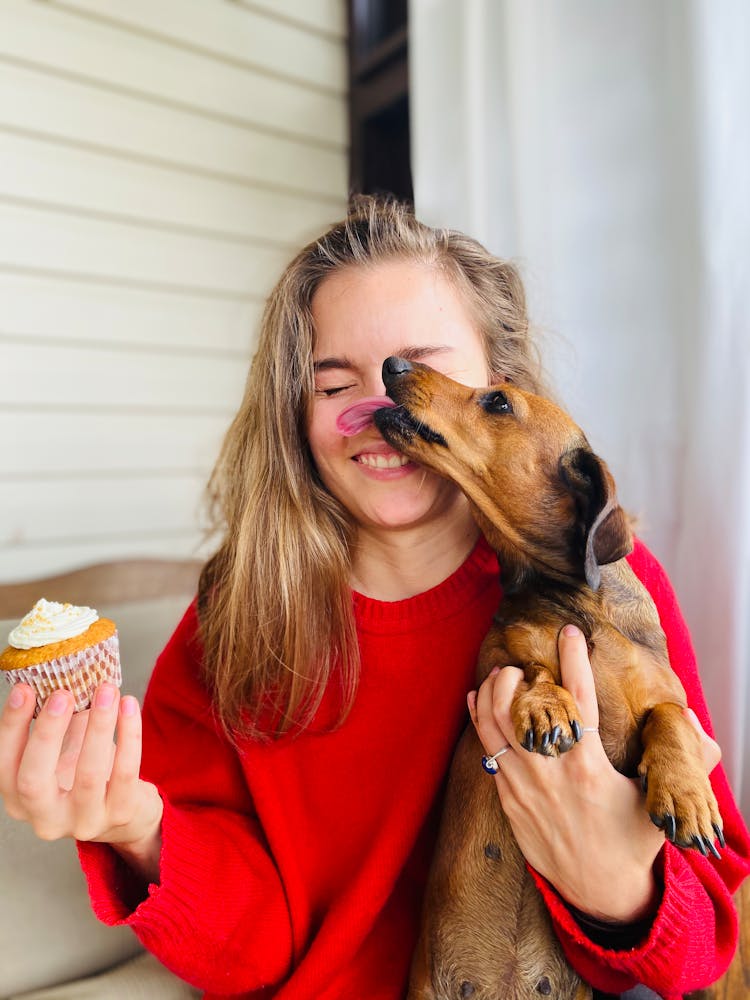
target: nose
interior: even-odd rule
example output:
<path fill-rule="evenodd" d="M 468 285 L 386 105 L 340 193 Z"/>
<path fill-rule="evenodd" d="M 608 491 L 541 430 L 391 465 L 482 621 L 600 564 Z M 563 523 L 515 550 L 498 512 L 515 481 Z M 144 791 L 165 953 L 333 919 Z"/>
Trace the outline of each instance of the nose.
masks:
<path fill-rule="evenodd" d="M 387 389 L 399 376 L 413 370 L 412 364 L 407 360 L 396 356 L 389 356 L 384 362 L 382 368 L 382 379 Z"/>

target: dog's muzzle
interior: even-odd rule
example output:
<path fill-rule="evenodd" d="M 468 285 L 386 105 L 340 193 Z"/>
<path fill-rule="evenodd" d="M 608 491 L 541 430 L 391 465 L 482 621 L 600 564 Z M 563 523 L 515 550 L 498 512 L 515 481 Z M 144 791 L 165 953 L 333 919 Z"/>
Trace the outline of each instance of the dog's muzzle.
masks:
<path fill-rule="evenodd" d="M 416 418 L 402 405 L 397 405 L 395 408 L 377 410 L 372 417 L 377 428 L 388 441 L 388 434 L 394 435 L 406 442 L 411 442 L 417 436 L 429 444 L 437 444 L 447 448 L 447 443 L 444 437 Z"/>

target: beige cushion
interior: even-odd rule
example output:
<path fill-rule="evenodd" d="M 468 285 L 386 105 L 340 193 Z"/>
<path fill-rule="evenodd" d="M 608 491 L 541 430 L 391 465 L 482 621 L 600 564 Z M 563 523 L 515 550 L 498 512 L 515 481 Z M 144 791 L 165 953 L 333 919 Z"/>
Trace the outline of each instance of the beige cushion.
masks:
<path fill-rule="evenodd" d="M 22 994 L 16 994 L 8 1000 L 155 1000 L 187 1000 L 201 996 L 202 992 L 189 986 L 166 969 L 151 955 L 144 953 L 103 974 L 63 985 Z"/>
<path fill-rule="evenodd" d="M 0 809 L 0 999 L 102 972 L 143 950 L 129 928 L 108 928 L 98 922 L 91 911 L 84 879 L 78 863 L 75 846 L 71 841 L 41 842 L 27 825 L 12 820 Z M 124 691 L 141 697 L 156 659 L 190 601 L 190 595 L 98 608 L 99 613 L 116 621 L 120 638 Z M 9 629 L 18 622 L 0 622 L 0 641 L 4 646 Z M 0 704 L 4 703 L 9 687 L 0 679 Z"/>

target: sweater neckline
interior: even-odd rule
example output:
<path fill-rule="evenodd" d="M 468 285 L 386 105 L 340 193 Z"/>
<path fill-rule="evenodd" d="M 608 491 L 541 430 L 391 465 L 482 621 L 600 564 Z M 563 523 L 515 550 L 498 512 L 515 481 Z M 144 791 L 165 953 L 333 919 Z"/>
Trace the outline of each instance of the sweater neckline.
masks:
<path fill-rule="evenodd" d="M 450 616 L 461 610 L 474 600 L 491 585 L 499 586 L 499 570 L 496 555 L 481 534 L 473 548 L 463 563 L 443 581 L 422 593 L 398 601 L 383 601 L 352 591 L 355 613 L 359 628 L 363 630 L 381 631 L 384 627 L 402 625 L 409 628 Z"/>

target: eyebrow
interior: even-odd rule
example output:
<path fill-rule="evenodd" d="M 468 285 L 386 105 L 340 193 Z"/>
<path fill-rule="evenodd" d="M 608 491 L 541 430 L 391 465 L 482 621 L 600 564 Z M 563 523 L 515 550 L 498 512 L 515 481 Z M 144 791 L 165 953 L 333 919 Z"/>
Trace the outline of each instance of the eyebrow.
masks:
<path fill-rule="evenodd" d="M 437 345 L 405 346 L 398 350 L 395 355 L 409 361 L 423 359 L 442 353 L 450 352 L 455 349 L 448 345 L 435 344 Z M 331 370 L 353 370 L 357 367 L 350 359 L 345 357 L 327 357 L 314 362 L 313 367 L 315 373 Z"/>

